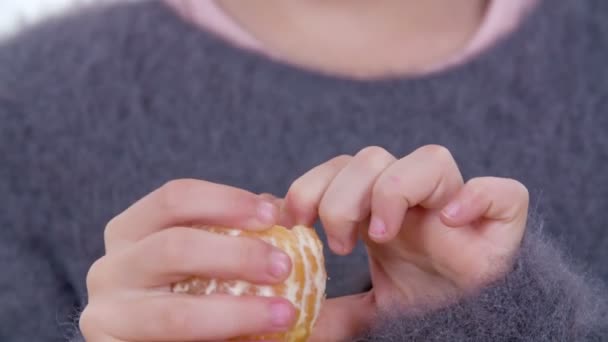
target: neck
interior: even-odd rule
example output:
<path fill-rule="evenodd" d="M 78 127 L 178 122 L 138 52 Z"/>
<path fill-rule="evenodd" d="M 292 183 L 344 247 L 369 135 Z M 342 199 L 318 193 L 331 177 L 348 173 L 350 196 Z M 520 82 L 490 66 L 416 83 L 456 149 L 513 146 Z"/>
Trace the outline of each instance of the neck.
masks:
<path fill-rule="evenodd" d="M 480 25 L 487 0 L 374 0 L 313 0 L 305 1 L 283 0 L 216 0 L 219 6 L 242 27 L 255 37 L 270 53 L 295 64 L 332 73 L 362 77 L 421 72 L 449 58 L 465 47 Z"/>

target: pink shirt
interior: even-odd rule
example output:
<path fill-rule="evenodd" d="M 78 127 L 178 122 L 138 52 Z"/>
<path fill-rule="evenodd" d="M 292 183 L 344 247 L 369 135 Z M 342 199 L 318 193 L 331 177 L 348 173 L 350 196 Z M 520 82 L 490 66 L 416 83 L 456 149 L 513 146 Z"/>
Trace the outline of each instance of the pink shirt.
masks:
<path fill-rule="evenodd" d="M 439 65 L 435 66 L 431 71 L 443 68 L 466 61 L 479 53 L 506 34 L 515 29 L 526 12 L 534 6 L 538 0 L 490 0 L 487 12 L 479 29 L 464 49 Z M 196 1 L 182 0 L 166 0 L 173 5 L 178 3 L 182 6 L 187 8 L 189 14 L 195 16 L 198 24 L 240 47 L 250 49 L 278 59 L 282 57 L 275 55 L 267 49 L 248 32 L 240 26 L 225 13 L 221 9 L 213 0 L 200 0 Z"/>

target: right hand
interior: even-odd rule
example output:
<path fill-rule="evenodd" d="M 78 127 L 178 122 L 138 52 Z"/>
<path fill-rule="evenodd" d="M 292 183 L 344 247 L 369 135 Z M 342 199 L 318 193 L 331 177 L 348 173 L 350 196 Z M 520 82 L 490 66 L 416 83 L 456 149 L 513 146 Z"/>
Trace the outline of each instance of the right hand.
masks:
<path fill-rule="evenodd" d="M 284 298 L 240 297 L 225 295 L 196 296 L 172 293 L 170 289 L 171 284 L 193 275 L 209 278 L 240 279 L 263 284 L 275 284 L 285 280 L 291 269 L 290 258 L 278 249 L 260 240 L 250 238 L 224 236 L 189 227 L 190 223 L 237 227 L 244 229 L 264 229 L 274 225 L 278 215 L 276 207 L 263 197 L 243 190 L 198 180 L 180 180 L 170 182 L 146 196 L 110 221 L 105 230 L 105 255 L 93 264 L 87 276 L 88 304 L 81 315 L 80 329 L 88 342 L 165 341 L 216 341 L 246 335 L 285 331 L 290 327 L 295 317 L 294 307 Z"/>

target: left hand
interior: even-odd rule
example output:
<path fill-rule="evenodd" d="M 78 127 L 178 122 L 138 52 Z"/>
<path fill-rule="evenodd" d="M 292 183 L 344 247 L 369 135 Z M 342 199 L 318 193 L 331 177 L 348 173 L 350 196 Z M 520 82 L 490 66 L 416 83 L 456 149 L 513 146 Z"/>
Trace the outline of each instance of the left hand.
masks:
<path fill-rule="evenodd" d="M 399 160 L 380 147 L 367 147 L 354 156 L 339 156 L 310 170 L 292 184 L 282 204 L 284 225 L 299 224 L 312 225 L 319 217 L 328 236 L 330 247 L 337 254 L 345 255 L 351 252 L 360 236 L 365 241 L 369 255 L 373 289 L 369 294 L 329 300 L 324 311 L 359 312 L 351 322 L 362 323 L 371 317 L 359 313 L 391 308 L 397 304 L 400 308 L 446 305 L 446 300 L 453 300 L 477 290 L 505 273 L 522 240 L 526 224 L 528 205 L 528 191 L 522 184 L 511 179 L 487 177 L 475 178 L 465 183 L 455 161 L 447 149 L 434 145 L 422 147 Z M 323 336 L 336 336 L 334 332 L 328 333 L 322 316 L 318 329 Z M 331 321 L 338 316 L 323 312 L 330 326 L 338 326 Z M 338 334 L 348 334 L 348 329 L 343 328 Z"/>

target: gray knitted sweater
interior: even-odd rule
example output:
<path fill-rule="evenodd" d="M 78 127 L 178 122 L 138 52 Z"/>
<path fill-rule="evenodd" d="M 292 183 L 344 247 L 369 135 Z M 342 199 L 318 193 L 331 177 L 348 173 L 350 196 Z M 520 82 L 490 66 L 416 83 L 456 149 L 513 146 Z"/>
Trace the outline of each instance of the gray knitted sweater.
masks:
<path fill-rule="evenodd" d="M 78 336 L 75 323 L 86 300 L 85 276 L 91 263 L 103 254 L 103 229 L 106 222 L 129 204 L 170 179 L 192 177 L 233 185 L 257 192 L 284 193 L 292 180 L 312 167 L 338 154 L 353 153 L 367 145 L 380 145 L 401 156 L 424 144 L 433 143 L 449 147 L 466 177 L 490 175 L 515 178 L 526 184 L 531 191 L 532 208 L 528 232 L 513 271 L 478 295 L 443 309 L 426 313 L 394 312 L 382 318 L 360 339 L 370 341 L 608 341 L 607 320 L 602 308 L 607 296 L 603 288 L 608 278 L 608 4 L 603 0 L 552 0 L 542 2 L 517 31 L 471 62 L 430 76 L 376 81 L 355 81 L 299 70 L 238 49 L 181 21 L 159 1 L 116 5 L 44 22 L 0 46 L 0 341 L 65 341 Z M 370 286 L 364 251 L 360 247 L 348 258 L 327 254 L 330 277 L 328 295 L 333 296 L 363 291 Z"/>

